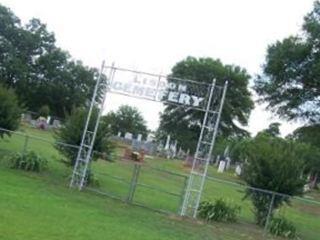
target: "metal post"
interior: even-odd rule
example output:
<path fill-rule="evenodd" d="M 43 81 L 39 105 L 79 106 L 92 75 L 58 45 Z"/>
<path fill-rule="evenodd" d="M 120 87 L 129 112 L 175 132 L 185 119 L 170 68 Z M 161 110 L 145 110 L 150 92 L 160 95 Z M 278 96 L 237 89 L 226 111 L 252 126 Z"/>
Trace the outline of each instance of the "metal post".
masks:
<path fill-rule="evenodd" d="M 275 193 L 273 191 L 272 195 L 268 211 L 268 214 L 266 220 L 264 231 L 264 235 L 266 235 L 268 230 L 268 228 L 267 230 L 270 220 L 272 211 L 275 197 Z"/>
<path fill-rule="evenodd" d="M 206 160 L 205 166 L 204 175 L 201 180 L 201 182 L 199 194 L 197 200 L 195 209 L 193 217 L 196 218 L 197 216 L 197 210 L 199 206 L 203 190 L 206 177 L 208 168 L 209 162 L 211 158 L 212 153 L 215 142 L 216 137 L 220 120 L 223 107 L 225 99 L 227 87 L 228 85 L 228 81 L 226 81 L 224 87 L 222 96 L 219 108 L 217 120 L 216 120 L 214 128 L 214 133 L 212 138 L 212 142 L 210 148 L 207 161 Z"/>
<path fill-rule="evenodd" d="M 188 185 L 189 177 L 185 176 L 187 177 L 184 177 L 184 182 L 181 193 L 180 206 L 178 212 L 179 215 L 182 211 L 184 199 L 187 189 Z"/>
<path fill-rule="evenodd" d="M 132 175 L 131 182 L 130 186 L 129 191 L 126 202 L 128 203 L 132 203 L 134 196 L 137 184 L 140 171 L 141 167 L 141 165 L 139 164 L 134 164 L 133 174 Z"/>

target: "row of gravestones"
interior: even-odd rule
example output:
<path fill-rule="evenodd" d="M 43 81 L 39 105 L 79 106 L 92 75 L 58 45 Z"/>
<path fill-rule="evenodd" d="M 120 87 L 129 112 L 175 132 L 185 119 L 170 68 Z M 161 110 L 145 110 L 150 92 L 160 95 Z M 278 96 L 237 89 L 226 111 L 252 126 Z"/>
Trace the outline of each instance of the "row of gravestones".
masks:
<path fill-rule="evenodd" d="M 21 116 L 21 120 L 26 123 L 27 123 L 36 128 L 46 129 L 55 128 L 60 128 L 61 126 L 61 121 L 50 116 L 49 116 L 46 118 L 43 117 L 33 118 L 31 113 L 23 113 Z"/>

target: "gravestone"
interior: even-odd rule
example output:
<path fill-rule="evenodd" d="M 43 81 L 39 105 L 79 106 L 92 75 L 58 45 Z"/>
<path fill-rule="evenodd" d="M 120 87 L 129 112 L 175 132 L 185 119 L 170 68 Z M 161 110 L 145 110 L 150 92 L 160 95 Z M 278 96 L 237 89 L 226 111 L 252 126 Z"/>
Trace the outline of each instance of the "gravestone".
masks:
<path fill-rule="evenodd" d="M 218 171 L 219 173 L 223 173 L 225 169 L 226 163 L 226 162 L 222 160 L 222 162 L 221 160 L 219 164 Z"/>
<path fill-rule="evenodd" d="M 125 136 L 124 138 L 128 140 L 132 140 L 132 133 L 127 132 L 126 131 Z"/>
<path fill-rule="evenodd" d="M 48 116 L 46 121 L 49 126 L 51 120 L 51 116 Z"/>
<path fill-rule="evenodd" d="M 147 140 L 145 141 L 149 142 L 153 142 L 155 138 L 153 134 L 149 133 L 147 137 Z"/>
<path fill-rule="evenodd" d="M 242 171 L 242 169 L 240 165 L 241 164 L 238 164 L 235 169 L 235 172 L 237 176 L 240 176 Z"/>
<path fill-rule="evenodd" d="M 230 157 L 226 157 L 226 170 L 229 170 L 230 168 L 231 161 Z"/>
<path fill-rule="evenodd" d="M 169 150 L 170 146 L 170 135 L 167 135 L 166 143 L 165 146 L 165 150 Z"/>
<path fill-rule="evenodd" d="M 121 132 L 118 132 L 117 137 L 121 138 L 119 137 L 121 137 Z"/>
<path fill-rule="evenodd" d="M 59 120 L 55 119 L 53 122 L 52 126 L 54 127 L 52 128 L 60 128 L 61 126 L 61 122 Z"/>
<path fill-rule="evenodd" d="M 137 141 L 141 142 L 142 140 L 142 134 L 138 134 L 137 139 Z"/>

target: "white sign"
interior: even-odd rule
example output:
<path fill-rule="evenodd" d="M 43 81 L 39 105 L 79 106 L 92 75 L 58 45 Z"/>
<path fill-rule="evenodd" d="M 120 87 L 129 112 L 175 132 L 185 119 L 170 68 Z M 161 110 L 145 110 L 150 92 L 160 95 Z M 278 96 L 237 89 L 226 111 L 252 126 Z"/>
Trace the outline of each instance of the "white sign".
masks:
<path fill-rule="evenodd" d="M 204 98 L 189 93 L 188 88 L 186 84 L 170 82 L 168 83 L 165 77 L 158 77 L 150 75 L 144 74 L 140 74 L 138 75 L 131 72 L 117 72 L 116 76 L 111 84 L 111 92 L 121 93 L 132 96 L 140 97 L 152 100 L 170 102 L 193 107 L 200 107 L 201 103 L 203 102 Z M 194 86 L 197 85 L 193 82 Z M 204 94 L 203 92 L 200 93 Z"/>

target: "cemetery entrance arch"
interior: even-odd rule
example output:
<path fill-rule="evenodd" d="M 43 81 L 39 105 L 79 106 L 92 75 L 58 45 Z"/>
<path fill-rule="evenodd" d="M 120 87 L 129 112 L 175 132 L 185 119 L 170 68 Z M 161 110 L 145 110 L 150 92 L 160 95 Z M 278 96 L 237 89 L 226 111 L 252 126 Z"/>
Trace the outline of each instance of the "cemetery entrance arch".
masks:
<path fill-rule="evenodd" d="M 202 122 L 197 123 L 202 127 L 200 133 L 191 171 L 189 177 L 180 215 L 187 216 L 196 217 L 196 215 L 204 185 L 208 167 L 214 145 L 227 88 L 227 80 L 223 86 L 216 86 L 214 78 L 212 83 L 207 83 L 161 75 L 149 73 L 112 66 L 107 66 L 103 63 L 95 87 L 85 125 L 82 138 L 72 176 L 70 183 L 70 187 L 76 187 L 80 190 L 85 187 L 85 180 L 89 164 L 91 160 L 93 148 L 100 120 L 106 101 L 107 93 L 113 93 L 157 102 L 161 102 L 167 105 L 173 105 L 178 107 L 171 110 L 182 109 L 190 114 L 194 111 L 201 111 L 205 113 Z M 93 116 L 92 111 L 95 106 L 99 108 L 99 113 L 95 124 L 94 129 L 89 129 L 89 123 Z M 107 72 L 107 78 L 105 82 L 103 77 L 105 72 Z M 96 101 L 98 97 L 102 97 L 102 101 Z"/>

